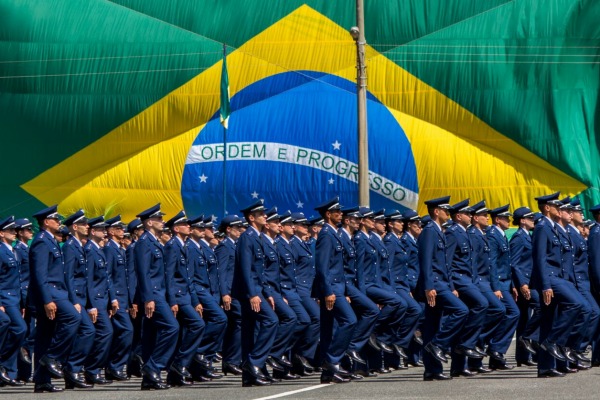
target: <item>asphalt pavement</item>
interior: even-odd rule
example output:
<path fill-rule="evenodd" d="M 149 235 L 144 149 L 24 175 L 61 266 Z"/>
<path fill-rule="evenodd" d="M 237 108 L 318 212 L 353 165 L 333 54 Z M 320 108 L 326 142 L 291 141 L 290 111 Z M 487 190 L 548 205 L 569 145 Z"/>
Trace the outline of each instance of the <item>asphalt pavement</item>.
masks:
<path fill-rule="evenodd" d="M 220 380 L 194 385 L 186 388 L 175 388 L 163 391 L 140 391 L 141 379 L 135 378 L 126 382 L 116 382 L 110 385 L 87 390 L 72 390 L 57 394 L 33 394 L 33 383 L 20 388 L 0 387 L 0 398 L 7 397 L 21 400 L 47 398 L 78 400 L 188 399 L 225 400 L 263 400 L 279 398 L 288 399 L 369 399 L 377 400 L 398 399 L 575 399 L 592 399 L 597 398 L 600 386 L 600 367 L 559 378 L 543 379 L 537 377 L 537 370 L 533 367 L 520 367 L 510 371 L 498 371 L 469 378 L 456 378 L 450 381 L 438 382 L 423 382 L 423 368 L 413 368 L 345 384 L 320 385 L 318 375 L 303 378 L 297 381 L 279 383 L 263 388 L 242 388 L 240 378 L 228 376 Z M 514 354 L 514 349 L 510 348 L 509 355 Z M 63 382 L 55 381 L 58 386 Z M 515 361 L 509 356 L 509 361 Z"/>

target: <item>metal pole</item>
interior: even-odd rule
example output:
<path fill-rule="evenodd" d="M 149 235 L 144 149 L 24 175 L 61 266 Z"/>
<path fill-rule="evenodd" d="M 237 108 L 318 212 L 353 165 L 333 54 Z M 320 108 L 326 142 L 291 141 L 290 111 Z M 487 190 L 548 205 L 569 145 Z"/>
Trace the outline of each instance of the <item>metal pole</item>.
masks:
<path fill-rule="evenodd" d="M 366 43 L 365 34 L 364 11 L 364 0 L 356 0 L 356 16 L 358 31 L 358 37 L 356 41 L 357 49 L 357 87 L 358 109 L 358 167 L 359 205 L 370 206 L 369 187 L 369 172 L 368 149 L 367 115 L 366 108 L 367 81 L 365 59 L 365 47 Z"/>
<path fill-rule="evenodd" d="M 224 144 L 223 163 L 223 214 L 222 212 L 223 217 L 226 216 L 227 202 L 227 187 L 226 183 L 227 177 L 226 172 L 227 150 L 227 128 L 223 124 L 223 140 Z M 226 45 L 223 43 L 223 56 L 225 61 L 227 54 Z"/>

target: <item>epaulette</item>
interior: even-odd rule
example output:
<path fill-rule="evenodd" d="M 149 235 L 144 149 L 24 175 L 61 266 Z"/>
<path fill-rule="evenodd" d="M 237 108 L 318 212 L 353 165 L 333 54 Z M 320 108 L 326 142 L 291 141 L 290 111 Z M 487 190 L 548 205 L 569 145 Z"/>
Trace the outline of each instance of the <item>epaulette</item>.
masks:
<path fill-rule="evenodd" d="M 594 228 L 591 228 L 590 232 L 595 231 L 593 232 L 597 232 L 600 228 L 600 225 L 598 224 L 596 224 L 592 227 Z"/>

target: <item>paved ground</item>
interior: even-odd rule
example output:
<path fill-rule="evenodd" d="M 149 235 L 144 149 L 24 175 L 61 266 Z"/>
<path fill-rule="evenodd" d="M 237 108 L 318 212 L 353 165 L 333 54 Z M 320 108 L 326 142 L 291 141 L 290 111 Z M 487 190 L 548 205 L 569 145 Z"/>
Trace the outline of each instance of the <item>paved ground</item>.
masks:
<path fill-rule="evenodd" d="M 7 397 L 23 400 L 45 397 L 76 400 L 157 399 L 190 399 L 240 400 L 281 398 L 288 399 L 375 399 L 380 400 L 395 399 L 582 399 L 592 399 L 597 398 L 600 385 L 600 367 L 570 375 L 564 378 L 538 379 L 536 368 L 520 367 L 508 372 L 496 372 L 471 378 L 459 378 L 445 382 L 422 382 L 422 368 L 414 368 L 343 385 L 319 385 L 318 376 L 304 378 L 299 381 L 279 383 L 267 388 L 242 388 L 240 379 L 235 377 L 227 377 L 221 380 L 195 385 L 193 387 L 156 392 L 140 392 L 140 379 L 89 390 L 75 390 L 56 395 L 48 394 L 33 394 L 33 386 L 30 384 L 22 388 L 0 388 L 0 398 Z M 509 354 L 515 352 L 511 349 Z"/>

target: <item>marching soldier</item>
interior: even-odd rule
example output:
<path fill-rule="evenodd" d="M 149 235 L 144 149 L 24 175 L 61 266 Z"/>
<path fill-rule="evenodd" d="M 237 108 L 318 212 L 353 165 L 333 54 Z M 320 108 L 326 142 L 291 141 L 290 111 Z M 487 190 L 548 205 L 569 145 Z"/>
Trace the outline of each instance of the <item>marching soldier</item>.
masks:
<path fill-rule="evenodd" d="M 140 236 L 144 233 L 144 225 L 140 219 L 136 218 L 127 225 L 127 231 L 130 233 L 132 241 L 130 245 L 126 250 L 127 276 L 128 299 L 130 306 L 128 310 L 133 327 L 131 350 L 128 361 L 127 374 L 129 378 L 132 376 L 142 377 L 141 370 L 143 364 L 141 342 L 141 335 L 143 315 L 139 313 L 140 308 L 139 303 L 139 293 L 137 289 L 137 280 L 135 268 L 135 262 L 134 251 L 135 245 Z"/>

